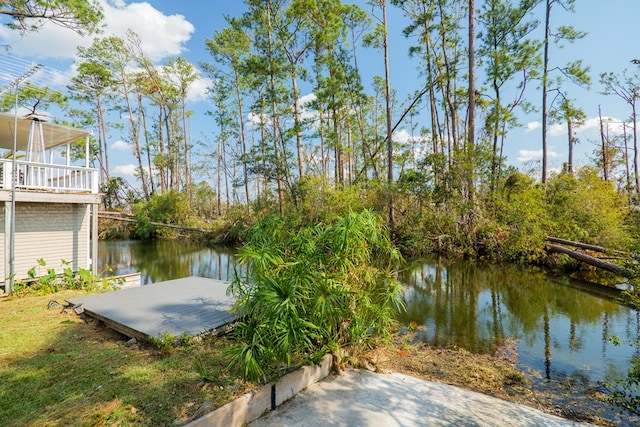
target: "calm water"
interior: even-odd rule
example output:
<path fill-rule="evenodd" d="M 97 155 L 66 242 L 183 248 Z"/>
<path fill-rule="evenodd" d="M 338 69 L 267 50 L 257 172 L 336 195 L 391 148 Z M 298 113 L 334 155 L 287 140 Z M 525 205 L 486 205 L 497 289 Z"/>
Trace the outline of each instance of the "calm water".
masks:
<path fill-rule="evenodd" d="M 479 265 L 467 262 L 444 262 L 425 261 L 413 263 L 399 276 L 406 287 L 407 312 L 400 316 L 403 323 L 415 322 L 426 327 L 423 339 L 436 346 L 459 346 L 474 352 L 491 352 L 505 339 L 516 339 L 519 366 L 538 370 L 542 379 L 564 380 L 568 377 L 582 383 L 608 380 L 625 375 L 636 349 L 629 345 L 614 346 L 608 338 L 615 335 L 624 341 L 635 342 L 640 336 L 640 317 L 638 312 L 618 303 L 612 294 L 579 282 L 555 280 L 535 270 L 499 266 Z M 106 241 L 99 244 L 99 265 L 101 271 L 108 271 L 107 265 L 117 274 L 141 272 L 144 284 L 192 275 L 229 280 L 236 265 L 232 251 L 227 248 L 207 248 L 182 242 L 122 242 Z"/>
<path fill-rule="evenodd" d="M 110 270 L 113 275 L 119 275 L 140 272 L 142 283 L 147 284 L 190 276 L 198 276 L 227 281 L 231 279 L 233 270 L 237 266 L 232 249 L 221 247 L 211 248 L 196 244 L 185 242 L 163 241 L 100 241 L 98 251 L 98 271 L 105 276 Z"/>
<path fill-rule="evenodd" d="M 615 346 L 609 338 L 616 335 L 623 341 L 635 343 L 640 336 L 640 317 L 638 312 L 617 302 L 614 292 L 581 282 L 549 278 L 546 274 L 530 269 L 505 266 L 479 265 L 468 262 L 429 262 L 416 262 L 400 276 L 406 287 L 405 299 L 408 311 L 401 316 L 403 323 L 413 322 L 426 326 L 425 340 L 436 346 L 459 346 L 474 352 L 493 352 L 505 338 L 517 340 L 518 364 L 524 368 L 532 368 L 538 371 L 542 379 L 561 380 L 574 379 L 581 383 L 610 380 L 625 375 L 632 357 L 637 351 L 635 346 L 627 345 Z"/>

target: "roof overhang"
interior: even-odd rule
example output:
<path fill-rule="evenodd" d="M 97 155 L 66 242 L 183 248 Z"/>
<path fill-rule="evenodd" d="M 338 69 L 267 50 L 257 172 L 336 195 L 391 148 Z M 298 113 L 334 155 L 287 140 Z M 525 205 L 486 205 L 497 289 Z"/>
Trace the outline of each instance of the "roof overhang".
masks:
<path fill-rule="evenodd" d="M 45 149 L 48 149 L 67 144 L 85 138 L 90 132 L 72 127 L 59 125 L 47 122 L 40 122 L 42 126 L 45 145 Z M 14 140 L 14 131 L 16 119 L 14 115 L 5 113 L 0 113 L 0 149 L 4 149 L 13 150 Z M 30 118 L 17 117 L 17 151 L 26 151 L 27 149 L 31 124 L 33 120 Z"/>

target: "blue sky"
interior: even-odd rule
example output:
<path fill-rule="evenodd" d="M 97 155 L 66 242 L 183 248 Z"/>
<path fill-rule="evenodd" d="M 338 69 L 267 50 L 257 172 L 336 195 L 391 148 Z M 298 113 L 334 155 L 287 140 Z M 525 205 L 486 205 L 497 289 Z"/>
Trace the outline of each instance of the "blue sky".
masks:
<path fill-rule="evenodd" d="M 599 139 L 598 106 L 602 108 L 603 116 L 613 118 L 609 129 L 612 133 L 620 129 L 619 119 L 629 117 L 630 111 L 623 101 L 611 96 L 603 96 L 598 81 L 601 72 L 610 71 L 619 73 L 626 68 L 633 71 L 640 68 L 630 63 L 631 59 L 640 58 L 638 19 L 640 15 L 640 0 L 577 0 L 575 13 L 568 13 L 557 7 L 554 11 L 552 26 L 569 25 L 588 32 L 588 37 L 551 54 L 552 65 L 560 65 L 571 59 L 583 59 L 591 68 L 592 86 L 590 90 L 568 85 L 570 95 L 587 114 L 587 123 L 575 133 L 580 141 L 577 147 L 578 165 L 586 164 Z M 225 25 L 224 15 L 239 16 L 244 8 L 241 0 L 153 0 L 146 2 L 118 0 L 100 0 L 105 6 L 106 23 L 105 34 L 123 35 L 129 27 L 141 36 L 144 48 L 158 64 L 170 57 L 179 55 L 196 64 L 210 59 L 204 49 L 204 40 Z M 0 29 L 0 44 L 9 45 L 12 54 L 25 60 L 44 64 L 47 69 L 70 73 L 76 46 L 90 44 L 90 40 L 53 25 L 47 25 L 39 32 L 20 38 L 5 28 Z M 391 54 L 391 83 L 397 91 L 398 99 L 403 100 L 420 85 L 416 64 L 407 55 L 408 43 L 400 33 L 406 24 L 399 10 L 391 7 L 389 15 Z M 541 131 L 539 127 L 539 112 L 521 117 L 522 128 L 511 130 L 506 141 L 505 152 L 509 163 L 525 171 L 536 166 L 535 159 L 539 158 Z M 211 106 L 203 93 L 209 82 L 202 80 L 192 90 L 190 108 L 196 111 L 192 123 L 192 141 L 212 139 L 213 125 L 205 113 Z M 114 173 L 131 179 L 134 168 L 129 147 L 120 140 L 118 135 L 112 134 L 111 164 Z M 550 167 L 557 169 L 567 160 L 566 130 L 564 126 L 552 126 L 549 131 Z M 374 75 L 384 75 L 381 54 L 360 50 L 365 83 Z M 539 105 L 539 90 L 532 88 L 537 94 L 529 100 Z M 355 1 L 366 10 L 370 10 L 365 1 Z"/>

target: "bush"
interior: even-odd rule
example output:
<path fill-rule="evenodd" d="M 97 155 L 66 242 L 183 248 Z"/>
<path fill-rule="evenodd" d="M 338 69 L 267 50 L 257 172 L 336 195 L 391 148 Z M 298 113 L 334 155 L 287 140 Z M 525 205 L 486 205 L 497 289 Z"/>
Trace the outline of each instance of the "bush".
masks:
<path fill-rule="evenodd" d="M 134 211 L 137 221 L 134 234 L 136 238 L 143 239 L 151 239 L 165 237 L 172 237 L 176 232 L 176 230 L 156 226 L 152 224 L 153 222 L 165 224 L 170 224 L 188 226 L 191 213 L 191 208 L 186 194 L 171 190 L 162 193 L 156 193 L 152 195 L 147 202 L 140 202 L 134 205 Z"/>
<path fill-rule="evenodd" d="M 69 266 L 70 262 L 62 260 L 62 272 L 59 274 L 55 268 L 47 267 L 46 261 L 42 258 L 37 260 L 38 265 L 31 268 L 28 272 L 29 280 L 18 280 L 14 283 L 13 294 L 19 296 L 24 296 L 30 294 L 46 295 L 58 292 L 64 290 L 71 290 L 105 291 L 116 289 L 117 286 L 114 280 L 110 278 L 100 278 L 96 276 L 88 269 L 80 269 L 74 272 Z M 46 271 L 43 275 L 42 270 Z"/>
<path fill-rule="evenodd" d="M 582 167 L 575 176 L 565 173 L 552 177 L 547 185 L 547 200 L 549 216 L 552 220 L 550 234 L 559 237 L 571 240 L 600 245 L 614 249 L 627 247 L 630 242 L 625 223 L 627 213 L 624 198 L 616 192 L 612 182 L 601 179 L 595 169 L 590 167 Z"/>
<path fill-rule="evenodd" d="M 548 225 L 549 221 L 544 196 L 544 190 L 540 187 L 533 185 L 530 179 L 524 175 L 517 173 L 508 178 L 505 185 L 504 191 L 494 197 L 489 204 L 493 217 L 498 224 L 495 228 L 494 237 L 499 247 L 500 254 L 497 258 L 502 260 L 529 263 L 537 263 L 545 257 L 544 242 L 548 232 Z"/>
<path fill-rule="evenodd" d="M 388 338 L 395 323 L 395 311 L 401 307 L 400 293 L 401 287 L 394 277 L 393 268 L 400 259 L 400 254 L 393 246 L 379 216 L 367 210 L 358 213 L 350 212 L 328 223 L 319 223 L 296 230 L 284 228 L 285 219 L 274 215 L 256 223 L 249 233 L 249 242 L 239 251 L 238 260 L 249 267 L 250 278 L 235 277 L 230 290 L 238 297 L 237 313 L 242 319 L 235 332 L 242 342 L 241 346 L 233 350 L 234 363 L 242 369 L 245 377 L 255 380 L 266 379 L 277 373 L 277 368 L 287 368 L 296 362 L 348 347 L 354 355 L 366 348 L 378 338 Z"/>

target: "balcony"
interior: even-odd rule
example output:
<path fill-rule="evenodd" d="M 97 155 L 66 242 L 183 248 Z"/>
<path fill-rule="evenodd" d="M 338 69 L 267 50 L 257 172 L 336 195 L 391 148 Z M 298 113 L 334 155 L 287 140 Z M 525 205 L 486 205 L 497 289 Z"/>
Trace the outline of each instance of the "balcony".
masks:
<path fill-rule="evenodd" d="M 32 201 L 44 197 L 50 201 L 55 194 L 73 195 L 74 198 L 99 195 L 99 170 L 89 167 L 89 132 L 83 130 L 60 125 L 41 120 L 37 115 L 31 114 L 21 117 L 0 113 L 0 149 L 4 154 L 4 158 L 0 158 L 0 201 L 7 201 L 7 191 L 16 192 L 16 197 L 24 201 Z M 72 143 L 84 141 L 84 166 L 73 165 L 70 156 Z M 55 164 L 59 160 L 66 164 Z"/>
<path fill-rule="evenodd" d="M 23 161 L 16 160 L 16 171 L 17 179 L 15 183 L 16 191 L 37 191 L 67 193 L 85 193 L 98 194 L 98 170 L 92 168 Z M 0 190 L 11 190 L 13 183 L 12 176 L 13 160 L 0 159 Z"/>

